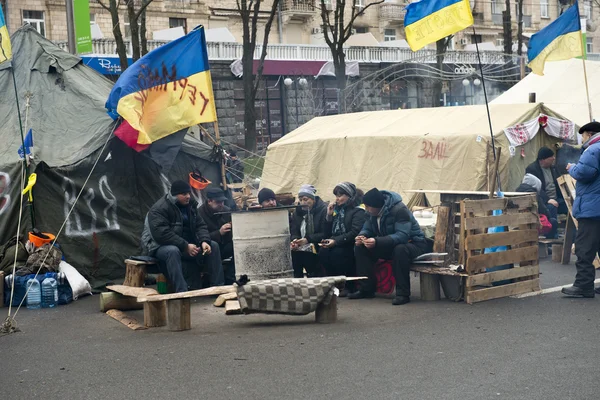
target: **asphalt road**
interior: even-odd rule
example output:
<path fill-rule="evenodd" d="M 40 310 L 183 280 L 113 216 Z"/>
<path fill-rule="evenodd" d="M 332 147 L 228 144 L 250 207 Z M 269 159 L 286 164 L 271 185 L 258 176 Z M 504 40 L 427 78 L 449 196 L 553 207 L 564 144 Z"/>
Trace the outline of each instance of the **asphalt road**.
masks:
<path fill-rule="evenodd" d="M 98 311 L 98 297 L 88 297 L 69 305 L 50 310 L 21 310 L 17 317 L 22 332 L 0 337 L 0 386 L 3 399 L 130 399 L 153 398 L 176 399 L 469 399 L 597 399 L 600 395 L 599 349 L 598 343 L 600 299 L 564 299 L 559 293 L 520 299 L 493 300 L 471 306 L 448 301 L 422 302 L 416 296 L 410 305 L 394 307 L 384 298 L 354 301 L 340 299 L 338 324 L 316 325 L 313 316 L 293 317 L 271 315 L 225 316 L 223 310 L 213 307 L 209 299 L 197 300 L 192 307 L 192 330 L 174 333 L 162 328 L 132 331 Z M 574 266 L 542 265 L 542 286 L 572 283 Z M 129 312 L 142 320 L 142 312 Z"/>

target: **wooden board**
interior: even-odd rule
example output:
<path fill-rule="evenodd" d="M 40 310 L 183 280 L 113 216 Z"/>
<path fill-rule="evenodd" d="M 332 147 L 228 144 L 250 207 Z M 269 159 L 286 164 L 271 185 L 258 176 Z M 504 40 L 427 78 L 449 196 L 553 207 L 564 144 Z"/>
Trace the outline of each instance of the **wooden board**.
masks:
<path fill-rule="evenodd" d="M 457 276 L 461 276 L 465 277 L 469 275 L 467 274 L 454 271 L 449 268 L 445 267 L 435 267 L 415 265 L 411 265 L 410 270 L 414 272 L 429 274 L 440 275 Z"/>
<path fill-rule="evenodd" d="M 133 310 L 137 310 L 142 309 L 143 306 L 142 303 L 138 303 L 134 297 L 126 296 L 116 292 L 104 292 L 99 294 L 100 300 L 100 311 L 105 312 L 111 309 L 116 309 L 122 311 Z"/>
<path fill-rule="evenodd" d="M 466 230 L 484 229 L 486 228 L 500 226 L 507 226 L 512 227 L 525 224 L 532 224 L 539 223 L 539 218 L 536 212 L 526 212 L 525 213 L 511 214 L 504 214 L 496 216 L 474 217 L 466 217 L 464 223 Z"/>
<path fill-rule="evenodd" d="M 125 264 L 140 265 L 153 265 L 157 263 L 154 261 L 141 261 L 129 259 L 127 259 L 123 261 Z"/>
<path fill-rule="evenodd" d="M 531 276 L 539 277 L 539 265 L 531 265 L 533 266 L 519 267 L 515 267 L 510 269 L 478 274 L 470 276 L 466 279 L 466 287 L 489 285 L 493 283 L 506 280 Z"/>
<path fill-rule="evenodd" d="M 181 299 L 177 299 L 171 300 L 167 302 L 168 312 L 168 326 L 169 330 L 174 331 L 180 331 L 187 330 L 191 329 L 191 305 L 190 298 L 183 298 Z"/>
<path fill-rule="evenodd" d="M 492 299 L 501 298 L 524 293 L 532 292 L 540 290 L 539 279 L 533 279 L 531 280 L 523 281 L 511 284 L 476 290 L 466 290 L 465 301 L 469 304 Z"/>
<path fill-rule="evenodd" d="M 454 248 L 455 243 L 454 224 L 455 215 L 453 211 L 453 204 L 442 204 L 438 209 L 433 251 L 437 253 L 441 253 L 445 252 L 448 253 L 442 266 L 448 266 L 453 260 L 455 251 Z"/>
<path fill-rule="evenodd" d="M 516 264 L 527 261 L 538 261 L 538 246 L 536 245 L 499 252 L 471 256 L 467 258 L 466 269 L 469 274 L 471 274 L 481 270 L 487 268 L 509 264 Z"/>
<path fill-rule="evenodd" d="M 4 307 L 4 272 L 0 271 L 0 308 Z"/>
<path fill-rule="evenodd" d="M 137 302 L 152 302 L 179 299 L 208 296 L 225 294 L 227 293 L 236 292 L 236 288 L 232 285 L 226 286 L 219 286 L 185 292 L 162 295 L 141 296 L 137 296 Z"/>
<path fill-rule="evenodd" d="M 231 292 L 233 293 L 228 293 L 220 295 L 218 297 L 213 304 L 216 307 L 220 307 L 224 306 L 227 300 L 233 300 L 237 299 L 237 293 L 235 292 Z"/>
<path fill-rule="evenodd" d="M 465 243 L 465 247 L 467 251 L 502 246 L 514 246 L 529 242 L 536 242 L 538 239 L 538 233 L 537 229 L 530 229 L 528 230 L 518 230 L 506 232 L 502 232 L 487 234 L 476 234 L 467 236 Z"/>
<path fill-rule="evenodd" d="M 486 214 L 495 210 L 517 209 L 521 210 L 532 209 L 537 206 L 536 196 L 530 195 L 524 195 L 516 197 L 491 199 L 487 200 L 464 200 L 464 209 L 463 214 L 468 213 L 481 213 Z"/>
<path fill-rule="evenodd" d="M 240 304 L 238 300 L 227 300 L 225 304 L 225 314 L 227 315 L 231 315 L 242 314 L 241 308 Z"/>
<path fill-rule="evenodd" d="M 144 313 L 144 325 L 147 327 L 158 327 L 165 326 L 167 323 L 166 302 L 151 302 L 143 303 Z"/>
<path fill-rule="evenodd" d="M 105 287 L 109 290 L 122 294 L 126 296 L 139 297 L 146 297 L 156 295 L 159 293 L 154 289 L 150 288 L 138 287 L 133 287 L 122 285 L 112 285 Z"/>
<path fill-rule="evenodd" d="M 139 323 L 135 318 L 127 316 L 124 312 L 115 309 L 111 309 L 106 312 L 107 315 L 120 322 L 129 328 L 133 330 L 142 330 L 147 329 Z"/>

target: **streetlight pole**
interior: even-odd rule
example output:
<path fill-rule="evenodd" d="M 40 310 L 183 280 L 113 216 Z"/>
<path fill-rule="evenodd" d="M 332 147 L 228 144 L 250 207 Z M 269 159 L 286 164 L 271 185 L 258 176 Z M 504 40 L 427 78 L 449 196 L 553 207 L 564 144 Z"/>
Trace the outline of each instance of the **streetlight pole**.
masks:
<path fill-rule="evenodd" d="M 66 0 L 66 18 L 67 22 L 68 44 L 68 49 L 71 54 L 76 54 L 75 32 L 74 19 L 74 15 L 73 0 Z"/>

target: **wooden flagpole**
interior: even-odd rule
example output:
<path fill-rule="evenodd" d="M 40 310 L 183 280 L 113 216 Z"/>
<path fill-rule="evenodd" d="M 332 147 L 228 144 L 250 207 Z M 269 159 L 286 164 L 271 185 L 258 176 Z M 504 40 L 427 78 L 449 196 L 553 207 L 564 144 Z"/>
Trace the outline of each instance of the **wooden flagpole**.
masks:
<path fill-rule="evenodd" d="M 589 88 L 587 75 L 586 64 L 586 58 L 587 58 L 585 49 L 586 43 L 584 43 L 583 34 L 582 30 L 580 28 L 580 34 L 582 50 L 582 58 L 584 77 L 585 86 L 586 92 L 589 117 L 590 122 L 593 121 L 592 108 L 590 100 L 589 92 Z"/>

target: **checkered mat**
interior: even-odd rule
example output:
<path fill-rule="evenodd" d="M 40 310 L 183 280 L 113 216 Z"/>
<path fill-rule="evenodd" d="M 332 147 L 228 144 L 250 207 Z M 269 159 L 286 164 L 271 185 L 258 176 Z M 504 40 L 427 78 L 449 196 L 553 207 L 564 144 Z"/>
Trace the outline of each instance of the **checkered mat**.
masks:
<path fill-rule="evenodd" d="M 321 278 L 292 278 L 252 281 L 242 286 L 237 286 L 237 293 L 242 312 L 247 313 L 271 313 L 301 315 L 306 315 L 316 310 L 318 304 L 328 305 L 334 294 L 334 286 L 342 287 L 346 280 L 346 276 L 336 276 Z"/>

